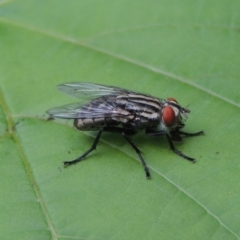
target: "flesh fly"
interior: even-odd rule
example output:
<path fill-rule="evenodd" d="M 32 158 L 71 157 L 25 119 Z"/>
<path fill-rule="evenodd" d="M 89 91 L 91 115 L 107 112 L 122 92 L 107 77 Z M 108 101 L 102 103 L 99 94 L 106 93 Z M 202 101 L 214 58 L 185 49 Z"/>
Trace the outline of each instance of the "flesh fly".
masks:
<path fill-rule="evenodd" d="M 203 134 L 203 131 L 192 133 L 187 133 L 181 130 L 185 126 L 184 122 L 190 112 L 187 108 L 181 107 L 174 98 L 162 99 L 147 95 L 116 87 L 80 82 L 78 83 L 68 83 L 57 86 L 57 89 L 68 95 L 81 99 L 84 102 L 71 104 L 51 109 L 46 112 L 53 118 L 73 119 L 75 128 L 84 131 L 98 131 L 97 135 L 91 147 L 83 154 L 74 160 L 64 162 L 64 167 L 80 162 L 91 152 L 97 147 L 100 137 L 103 132 L 111 132 L 121 134 L 125 139 L 137 153 L 144 169 L 147 178 L 151 177 L 149 170 L 139 149 L 131 139 L 130 136 L 144 130 L 147 135 L 154 136 L 165 136 L 172 151 L 181 157 L 194 163 L 194 158 L 188 157 L 174 147 L 173 141 L 182 141 L 181 135 L 188 136 L 197 136 Z"/>

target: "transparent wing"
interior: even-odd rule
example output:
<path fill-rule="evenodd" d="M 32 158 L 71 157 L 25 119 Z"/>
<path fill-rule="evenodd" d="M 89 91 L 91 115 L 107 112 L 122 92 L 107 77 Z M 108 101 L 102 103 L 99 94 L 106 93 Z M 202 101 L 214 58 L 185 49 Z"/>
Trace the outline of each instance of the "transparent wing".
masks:
<path fill-rule="evenodd" d="M 99 118 L 114 117 L 119 118 L 130 115 L 128 114 L 130 113 L 121 109 L 117 108 L 116 101 L 116 96 L 121 95 L 126 95 L 131 92 L 127 90 L 115 87 L 109 86 L 99 85 L 91 83 L 67 83 L 57 86 L 57 89 L 71 96 L 81 99 L 81 103 L 75 103 L 51 109 L 46 112 L 52 117 L 59 118 L 73 119 L 77 118 L 81 119 L 86 118 Z"/>
<path fill-rule="evenodd" d="M 127 111 L 124 110 L 120 108 L 116 108 L 116 106 L 111 102 L 105 102 L 104 104 L 100 104 L 103 102 L 96 101 L 96 103 L 92 102 L 88 105 L 84 105 L 80 103 L 74 103 L 54 108 L 51 109 L 46 112 L 51 116 L 55 118 L 72 119 L 76 119 L 95 118 L 113 118 L 118 119 L 128 117 L 132 115 Z"/>
<path fill-rule="evenodd" d="M 71 104 L 66 105 L 59 107 L 53 108 L 46 111 L 49 115 L 55 118 L 73 119 L 78 118 L 80 111 L 81 113 L 82 104 L 78 103 L 73 103 Z"/>
<path fill-rule="evenodd" d="M 56 86 L 58 90 L 68 95 L 84 100 L 88 100 L 96 98 L 101 96 L 105 96 L 109 95 L 116 96 L 122 94 L 127 94 L 131 92 L 127 90 L 115 87 L 102 85 L 95 84 L 91 83 L 81 82 L 77 82 L 73 83 L 67 83 Z"/>

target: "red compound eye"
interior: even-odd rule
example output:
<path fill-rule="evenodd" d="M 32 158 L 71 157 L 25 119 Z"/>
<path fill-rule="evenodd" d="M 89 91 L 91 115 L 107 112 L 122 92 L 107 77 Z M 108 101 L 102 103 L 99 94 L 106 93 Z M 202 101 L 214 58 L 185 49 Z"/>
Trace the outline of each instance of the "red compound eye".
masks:
<path fill-rule="evenodd" d="M 167 106 L 163 108 L 162 113 L 162 119 L 166 125 L 170 127 L 174 125 L 175 123 L 175 113 L 173 109 L 171 108 L 173 107 Z"/>
<path fill-rule="evenodd" d="M 178 104 L 177 100 L 174 98 L 170 97 L 166 99 L 169 101 L 170 101 L 174 102 Z"/>

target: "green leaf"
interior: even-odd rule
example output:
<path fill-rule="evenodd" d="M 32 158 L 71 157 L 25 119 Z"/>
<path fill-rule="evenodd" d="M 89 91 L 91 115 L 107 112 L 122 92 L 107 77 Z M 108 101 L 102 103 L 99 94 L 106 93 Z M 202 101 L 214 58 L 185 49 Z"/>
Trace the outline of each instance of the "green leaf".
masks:
<path fill-rule="evenodd" d="M 135 1 L 48 1 L 19 0 L 19 1 L 0 1 L 0 157 L 1 164 L 0 239 L 186 239 L 240 239 L 240 185 L 239 180 L 240 172 L 239 149 L 240 100 L 239 89 L 240 65 L 239 2 L 222 0 L 216 1 L 165 0 Z M 55 86 L 63 82 L 84 81 L 118 86 L 164 98 L 174 97 L 183 105 L 192 109 L 185 129 L 189 132 L 204 130 L 205 136 L 186 139 L 175 147 L 187 155 L 197 159 L 196 164 L 191 164 L 170 151 L 165 138 L 149 138 L 142 133 L 134 137 L 133 141 L 139 146 L 151 171 L 152 179 L 147 181 L 136 152 L 117 134 L 104 134 L 96 151 L 90 154 L 85 161 L 66 169 L 62 168 L 62 161 L 76 158 L 89 148 L 96 133 L 80 132 L 73 128 L 71 121 L 47 121 L 46 109 L 77 101 L 56 91 Z"/>

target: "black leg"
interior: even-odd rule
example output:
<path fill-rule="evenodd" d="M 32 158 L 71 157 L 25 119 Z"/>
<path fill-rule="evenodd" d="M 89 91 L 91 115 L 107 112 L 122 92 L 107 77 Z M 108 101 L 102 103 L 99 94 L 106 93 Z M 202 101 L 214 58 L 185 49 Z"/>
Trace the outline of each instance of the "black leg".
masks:
<path fill-rule="evenodd" d="M 117 127 L 106 127 L 105 126 L 104 131 L 110 132 L 121 133 L 122 135 L 132 147 L 135 150 L 139 157 L 141 161 L 143 167 L 146 174 L 146 178 L 149 179 L 151 178 L 151 176 L 148 168 L 145 161 L 144 160 L 142 156 L 141 152 L 128 136 L 129 135 L 134 135 L 136 132 L 132 129 L 125 129 Z"/>
<path fill-rule="evenodd" d="M 181 152 L 175 148 L 170 136 L 166 134 L 167 139 L 171 150 L 181 157 L 183 157 L 183 158 L 188 160 L 192 162 L 195 162 L 195 159 L 187 156 L 185 155 Z"/>
<path fill-rule="evenodd" d="M 184 132 L 179 130 L 178 133 L 182 135 L 184 135 L 190 137 L 202 135 L 204 134 L 204 131 L 200 131 L 195 133 L 190 133 Z"/>
<path fill-rule="evenodd" d="M 82 155 L 76 159 L 71 161 L 64 161 L 64 167 L 66 167 L 70 165 L 75 164 L 81 161 L 82 160 L 90 153 L 94 150 L 96 149 L 98 143 L 102 133 L 104 129 L 103 127 L 98 133 L 90 149 L 88 150 Z"/>
<path fill-rule="evenodd" d="M 146 163 L 143 158 L 141 152 L 137 147 L 127 135 L 126 135 L 124 131 L 123 130 L 122 135 L 132 147 L 135 150 L 139 157 L 141 161 L 143 167 L 146 174 L 146 178 L 149 179 L 151 178 L 151 176 L 148 168 L 146 164 Z"/>
<path fill-rule="evenodd" d="M 169 136 L 166 132 L 162 131 L 160 131 L 146 130 L 146 134 L 152 136 L 160 136 L 165 135 L 167 139 L 171 150 L 178 155 L 183 158 L 188 160 L 192 162 L 195 162 L 195 159 L 187 156 L 183 154 L 183 153 L 176 149 L 172 141 L 173 140 L 177 141 L 181 141 L 181 137 L 180 134 L 191 137 L 194 136 L 198 136 L 204 134 L 203 130 L 195 133 L 188 133 L 181 131 L 177 129 L 178 130 L 174 130 L 176 131 L 171 132 L 171 136 Z"/>

